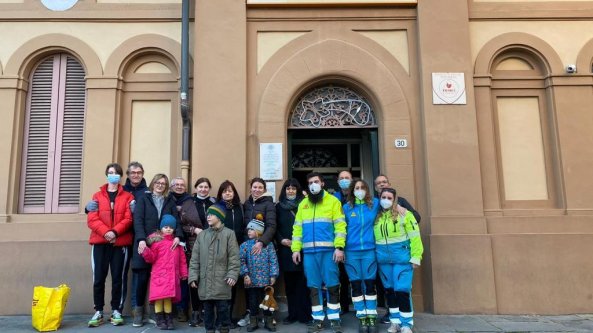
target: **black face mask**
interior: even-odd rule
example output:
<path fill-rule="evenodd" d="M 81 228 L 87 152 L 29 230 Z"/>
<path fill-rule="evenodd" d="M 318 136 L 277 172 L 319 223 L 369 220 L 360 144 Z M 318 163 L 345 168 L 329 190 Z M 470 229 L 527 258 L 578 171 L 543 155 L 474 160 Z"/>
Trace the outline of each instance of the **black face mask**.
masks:
<path fill-rule="evenodd" d="M 183 193 L 179 194 L 175 192 L 171 192 L 176 199 L 179 199 L 185 195 L 185 193 Z"/>

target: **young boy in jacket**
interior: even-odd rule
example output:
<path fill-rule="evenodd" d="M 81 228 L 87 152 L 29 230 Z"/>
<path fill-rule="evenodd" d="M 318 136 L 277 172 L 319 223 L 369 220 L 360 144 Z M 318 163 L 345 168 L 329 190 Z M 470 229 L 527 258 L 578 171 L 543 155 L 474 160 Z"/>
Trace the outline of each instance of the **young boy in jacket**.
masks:
<path fill-rule="evenodd" d="M 221 324 L 220 333 L 228 333 L 230 329 L 230 322 L 229 301 L 231 297 L 231 288 L 236 284 L 240 270 L 239 251 L 235 234 L 230 228 L 225 228 L 222 222 L 225 218 L 226 208 L 218 203 L 208 207 L 207 218 L 209 228 L 200 233 L 197 237 L 193 249 L 190 264 L 189 282 L 192 288 L 198 288 L 198 292 L 203 303 L 205 312 L 204 318 L 206 333 L 215 333 L 215 319 L 217 315 Z"/>

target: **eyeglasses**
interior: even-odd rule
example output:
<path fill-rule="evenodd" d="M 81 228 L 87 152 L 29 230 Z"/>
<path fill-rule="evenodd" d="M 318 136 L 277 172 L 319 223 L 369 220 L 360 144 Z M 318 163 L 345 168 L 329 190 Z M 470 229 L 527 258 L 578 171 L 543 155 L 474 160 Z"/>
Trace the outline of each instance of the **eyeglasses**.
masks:
<path fill-rule="evenodd" d="M 154 183 L 155 187 L 157 185 L 162 186 L 166 186 L 167 183 L 163 182 L 156 182 Z"/>
<path fill-rule="evenodd" d="M 143 173 L 143 171 L 130 171 L 129 174 L 132 175 L 142 175 Z"/>
<path fill-rule="evenodd" d="M 185 184 L 177 183 L 171 186 L 175 187 L 185 187 Z"/>

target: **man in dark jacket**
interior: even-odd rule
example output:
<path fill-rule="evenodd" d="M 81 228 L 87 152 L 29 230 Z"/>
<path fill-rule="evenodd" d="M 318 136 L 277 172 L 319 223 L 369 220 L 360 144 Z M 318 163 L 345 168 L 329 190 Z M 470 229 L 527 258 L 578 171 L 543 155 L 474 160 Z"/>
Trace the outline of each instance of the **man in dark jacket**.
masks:
<path fill-rule="evenodd" d="M 377 194 L 380 193 L 383 188 L 391 187 L 389 180 L 386 175 L 381 174 L 377 176 L 374 182 Z M 398 205 L 410 211 L 414 216 L 417 222 L 420 223 L 421 217 L 420 215 L 408 201 L 404 198 L 398 195 Z"/>

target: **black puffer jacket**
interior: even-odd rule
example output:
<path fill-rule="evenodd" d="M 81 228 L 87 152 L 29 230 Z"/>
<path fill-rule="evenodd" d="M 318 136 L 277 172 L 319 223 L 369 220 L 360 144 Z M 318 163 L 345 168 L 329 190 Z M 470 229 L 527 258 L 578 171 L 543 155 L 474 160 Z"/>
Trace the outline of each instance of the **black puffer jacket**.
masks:
<path fill-rule="evenodd" d="M 298 207 L 299 201 L 290 201 L 286 200 L 276 204 L 277 222 L 276 239 L 278 251 L 278 258 L 281 271 L 303 271 L 303 264 L 295 265 L 292 259 L 292 250 L 288 247 L 281 244 L 282 239 L 288 239 L 292 240 L 292 236 L 293 226 Z"/>
<path fill-rule="evenodd" d="M 238 245 L 242 244 L 245 240 L 245 234 L 246 236 L 244 221 L 244 217 L 243 208 L 241 204 L 235 205 L 227 205 L 225 201 L 221 201 L 220 204 L 226 207 L 226 214 L 225 219 L 223 222 L 224 226 L 234 231 Z"/>
<path fill-rule="evenodd" d="M 244 207 L 245 214 L 244 218 L 246 227 L 251 220 L 256 218 L 259 213 L 265 224 L 265 229 L 263 234 L 259 239 L 264 245 L 268 245 L 274 238 L 276 231 L 276 211 L 273 199 L 269 193 L 264 193 L 263 195 L 254 201 L 252 196 L 245 202 Z"/>
<path fill-rule="evenodd" d="M 163 215 L 168 214 L 174 216 L 177 220 L 177 227 L 175 233 L 176 236 L 183 240 L 183 231 L 180 223 L 175 201 L 171 196 L 165 197 L 160 217 L 152 197 L 152 193 L 148 192 L 141 196 L 137 202 L 134 214 L 134 227 L 135 237 L 133 246 L 132 269 L 145 269 L 151 266 L 145 262 L 143 258 L 138 252 L 138 243 L 143 240 L 145 241 L 148 236 L 160 229 L 160 222 Z"/>

